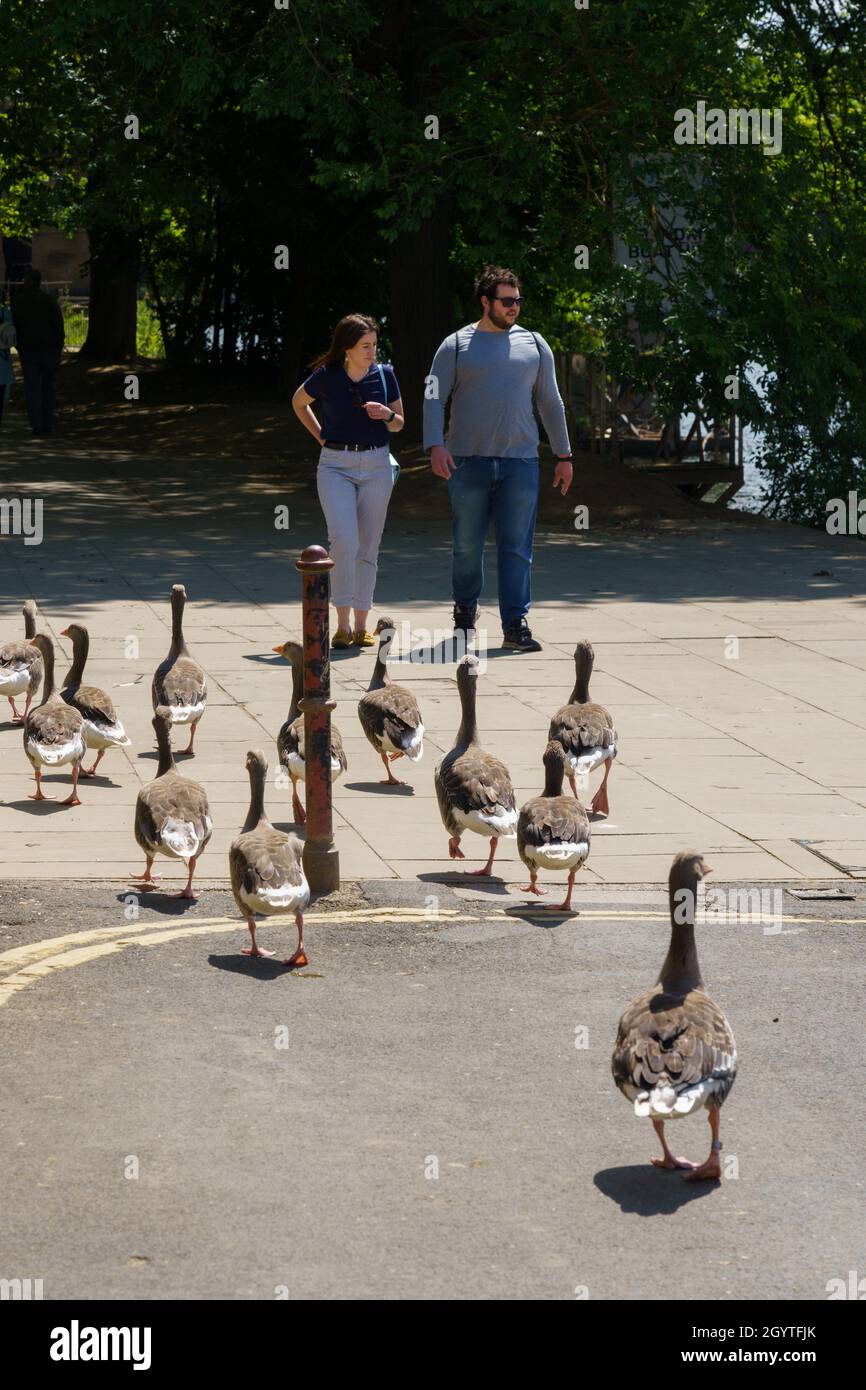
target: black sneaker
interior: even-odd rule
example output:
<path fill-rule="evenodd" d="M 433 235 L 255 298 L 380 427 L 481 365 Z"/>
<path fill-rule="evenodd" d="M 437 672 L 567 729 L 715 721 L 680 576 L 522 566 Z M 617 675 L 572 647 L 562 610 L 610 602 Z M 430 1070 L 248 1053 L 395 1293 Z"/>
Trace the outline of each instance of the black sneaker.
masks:
<path fill-rule="evenodd" d="M 542 646 L 533 636 L 525 617 L 520 619 L 518 623 L 504 630 L 502 647 L 521 652 L 537 652 L 542 650 Z"/>
<path fill-rule="evenodd" d="M 477 606 L 455 603 L 453 610 L 453 626 L 455 631 L 474 631 L 477 618 Z"/>

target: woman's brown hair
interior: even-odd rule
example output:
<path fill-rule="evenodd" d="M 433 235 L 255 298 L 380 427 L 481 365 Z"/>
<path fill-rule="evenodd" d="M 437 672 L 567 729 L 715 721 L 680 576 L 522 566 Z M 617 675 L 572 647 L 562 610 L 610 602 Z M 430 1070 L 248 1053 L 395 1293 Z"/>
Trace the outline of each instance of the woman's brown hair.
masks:
<path fill-rule="evenodd" d="M 341 364 L 346 351 L 355 346 L 360 339 L 368 333 L 375 332 L 378 336 L 379 326 L 371 316 L 355 313 L 345 316 L 339 321 L 334 330 L 329 348 L 310 362 L 310 368 L 314 370 L 319 367 Z"/>

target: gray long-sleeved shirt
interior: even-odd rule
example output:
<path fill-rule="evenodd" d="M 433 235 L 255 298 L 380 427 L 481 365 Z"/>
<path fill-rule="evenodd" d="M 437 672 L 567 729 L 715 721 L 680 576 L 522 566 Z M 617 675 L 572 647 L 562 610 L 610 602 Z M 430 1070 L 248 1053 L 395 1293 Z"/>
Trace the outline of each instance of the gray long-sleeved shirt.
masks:
<path fill-rule="evenodd" d="M 538 411 L 554 452 L 563 455 L 570 452 L 565 412 L 556 381 L 552 350 L 541 336 L 516 325 L 506 332 L 480 331 L 468 324 L 441 342 L 430 371 L 438 398 L 424 400 L 424 449 L 445 443 L 452 455 L 515 458 L 537 458 L 538 432 L 532 405 L 533 387 Z M 444 436 L 445 404 L 452 399 L 447 442 Z"/>

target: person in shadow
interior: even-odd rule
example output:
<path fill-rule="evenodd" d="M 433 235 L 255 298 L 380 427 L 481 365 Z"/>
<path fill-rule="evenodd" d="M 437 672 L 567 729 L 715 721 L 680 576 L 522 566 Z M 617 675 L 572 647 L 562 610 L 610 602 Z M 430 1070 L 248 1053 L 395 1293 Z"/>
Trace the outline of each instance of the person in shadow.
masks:
<path fill-rule="evenodd" d="M 41 288 L 41 272 L 32 268 L 26 272 L 23 283 L 12 299 L 12 314 L 17 337 L 17 350 L 21 362 L 26 405 L 32 434 L 36 436 L 50 435 L 53 430 L 55 380 L 61 359 L 65 336 L 62 312 L 56 299 Z"/>

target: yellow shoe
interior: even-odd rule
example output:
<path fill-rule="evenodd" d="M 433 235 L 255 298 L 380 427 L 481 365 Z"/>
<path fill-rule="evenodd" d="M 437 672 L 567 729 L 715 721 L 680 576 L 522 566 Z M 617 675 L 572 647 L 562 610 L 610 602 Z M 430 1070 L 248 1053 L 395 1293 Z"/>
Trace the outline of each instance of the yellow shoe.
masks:
<path fill-rule="evenodd" d="M 350 630 L 338 628 L 331 640 L 330 645 L 332 649 L 341 650 L 349 649 L 352 645 L 352 634 Z"/>
<path fill-rule="evenodd" d="M 355 646 L 367 648 L 372 647 L 377 645 L 377 640 L 374 634 L 364 631 L 356 630 L 352 639 Z"/>

